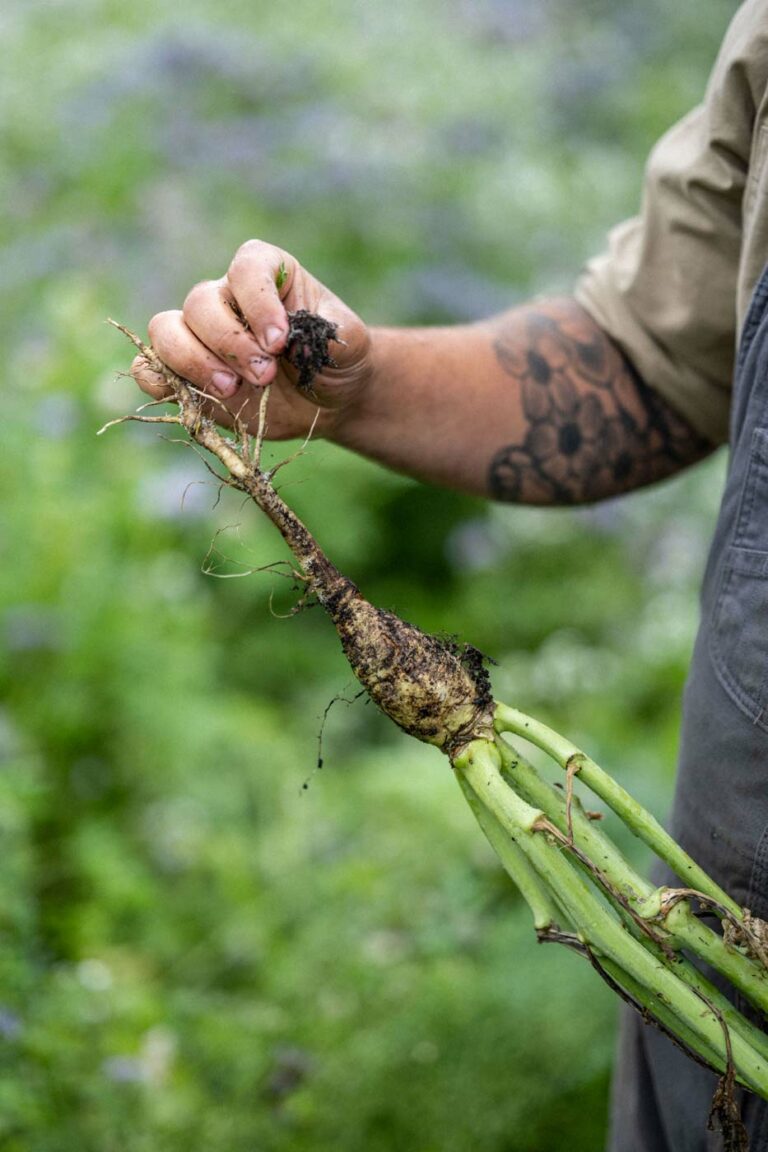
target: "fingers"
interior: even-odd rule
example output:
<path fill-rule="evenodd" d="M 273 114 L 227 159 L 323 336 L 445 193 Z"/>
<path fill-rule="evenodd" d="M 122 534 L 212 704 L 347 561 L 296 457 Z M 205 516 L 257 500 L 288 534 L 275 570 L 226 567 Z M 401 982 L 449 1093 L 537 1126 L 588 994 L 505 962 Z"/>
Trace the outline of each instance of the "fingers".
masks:
<path fill-rule="evenodd" d="M 264 385 L 271 382 L 276 372 L 276 359 L 265 352 L 248 323 L 239 303 L 235 301 L 226 280 L 200 282 L 189 293 L 184 303 L 182 315 L 184 324 L 203 346 L 210 350 L 231 372 L 253 384 Z"/>
<path fill-rule="evenodd" d="M 199 282 L 188 294 L 182 310 L 159 313 L 149 323 L 150 340 L 159 357 L 176 372 L 202 389 L 224 398 L 233 397 L 242 380 L 260 387 L 272 382 L 277 374 L 277 358 L 285 347 L 289 325 L 282 299 L 291 289 L 296 273 L 296 260 L 277 247 L 258 240 L 250 240 L 237 251 L 224 280 Z M 133 372 L 141 387 L 152 395 L 158 395 L 159 380 L 146 366 L 138 364 Z"/>
<path fill-rule="evenodd" d="M 239 384 L 238 373 L 230 368 L 226 361 L 218 357 L 198 339 L 185 322 L 182 311 L 169 311 L 155 315 L 149 323 L 149 334 L 151 343 L 161 360 L 175 372 L 202 389 L 222 398 L 230 397 L 237 391 Z M 154 374 L 144 372 L 140 381 L 143 388 L 145 380 L 150 385 L 158 381 Z"/>
<path fill-rule="evenodd" d="M 158 313 L 149 323 L 150 340 L 159 357 L 175 372 L 218 399 L 234 397 L 243 382 L 262 388 L 273 381 L 278 374 L 278 359 L 285 348 L 290 326 L 284 302 L 290 296 L 292 308 L 316 308 L 323 293 L 323 287 L 303 272 L 292 256 L 275 246 L 259 240 L 250 240 L 239 248 L 224 279 L 198 283 L 187 296 L 182 310 Z M 131 370 L 142 389 L 155 398 L 168 394 L 160 378 L 139 357 Z"/>
<path fill-rule="evenodd" d="M 172 391 L 167 386 L 160 375 L 151 369 L 142 355 L 137 355 L 130 366 L 130 372 L 136 382 L 143 391 L 154 399 L 161 399 L 169 395 Z"/>
<path fill-rule="evenodd" d="M 275 246 L 259 240 L 250 240 L 238 249 L 227 273 L 227 283 L 251 329 L 255 338 L 265 352 L 278 356 L 285 346 L 289 325 L 283 301 L 292 288 L 297 269 L 294 258 Z"/>

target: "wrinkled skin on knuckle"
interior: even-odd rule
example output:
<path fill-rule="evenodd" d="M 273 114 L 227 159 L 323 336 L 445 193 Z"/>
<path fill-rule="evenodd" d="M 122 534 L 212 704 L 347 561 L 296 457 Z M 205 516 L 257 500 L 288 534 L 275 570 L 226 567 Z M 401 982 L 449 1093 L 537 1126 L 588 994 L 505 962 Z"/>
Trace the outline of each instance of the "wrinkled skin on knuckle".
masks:
<path fill-rule="evenodd" d="M 272 246 L 259 239 L 253 238 L 244 242 L 236 251 L 229 266 L 228 275 L 236 274 L 241 264 L 245 262 L 250 263 L 255 259 L 266 258 Z"/>
<path fill-rule="evenodd" d="M 213 296 L 218 295 L 223 281 L 219 280 L 205 280 L 197 282 L 188 292 L 184 300 L 182 308 L 182 312 L 186 314 L 194 310 Z"/>
<path fill-rule="evenodd" d="M 195 345 L 195 339 L 184 323 L 182 313 L 176 309 L 156 314 L 150 321 L 148 328 L 151 343 L 157 354 L 175 373 L 202 386 L 207 382 L 206 366 L 200 364 Z"/>
<path fill-rule="evenodd" d="M 154 315 L 150 320 L 148 324 L 148 333 L 150 342 L 152 346 L 157 348 L 158 354 L 162 354 L 160 350 L 164 342 L 169 320 L 174 315 L 174 311 L 168 310 Z"/>
<path fill-rule="evenodd" d="M 170 390 L 160 376 L 149 367 L 143 355 L 139 354 L 133 360 L 130 367 L 130 372 L 141 391 L 152 398 L 159 399 L 169 394 Z"/>

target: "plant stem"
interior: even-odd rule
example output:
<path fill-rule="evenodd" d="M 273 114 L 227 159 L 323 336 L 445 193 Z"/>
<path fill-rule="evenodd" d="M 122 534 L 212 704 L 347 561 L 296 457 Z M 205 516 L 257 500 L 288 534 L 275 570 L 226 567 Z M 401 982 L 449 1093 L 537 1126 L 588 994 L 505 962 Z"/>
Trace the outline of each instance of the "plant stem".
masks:
<path fill-rule="evenodd" d="M 645 842 L 675 873 L 688 886 L 699 891 L 725 908 L 740 922 L 743 918 L 742 910 L 675 841 L 646 809 L 584 753 L 569 741 L 542 723 L 504 704 L 499 704 L 496 711 L 495 726 L 499 732 L 507 731 L 526 739 L 546 752 L 562 767 L 576 772 L 588 787 L 611 807 L 633 833 Z"/>
<path fill-rule="evenodd" d="M 204 410 L 204 402 L 214 403 L 210 397 L 205 397 L 187 381 L 168 368 L 154 350 L 121 324 L 109 321 L 132 342 L 150 366 L 173 390 L 179 415 L 159 418 L 165 423 L 178 423 L 189 433 L 190 437 L 213 455 L 224 465 L 232 481 L 221 480 L 238 488 L 249 495 L 276 527 L 290 548 L 320 602 L 345 594 L 351 584 L 335 567 L 322 551 L 305 525 L 276 492 L 271 482 L 271 474 L 260 470 L 260 454 L 264 431 L 266 399 L 260 408 L 259 431 L 255 440 L 255 461 L 251 460 L 245 432 L 239 432 L 246 443 L 237 445 L 224 435 Z M 127 418 L 153 422 L 158 418 L 132 416 Z"/>
<path fill-rule="evenodd" d="M 670 1011 L 666 1003 L 646 990 L 628 975 L 626 971 L 609 958 L 601 958 L 601 966 L 605 971 L 623 990 L 630 998 L 634 1004 L 640 1006 L 641 1011 L 645 1008 L 667 1031 L 671 1033 L 689 1050 L 704 1059 L 709 1066 L 719 1070 L 720 1055 L 702 1042 L 680 1018 Z M 727 1020 L 728 1028 L 733 1029 L 732 1022 Z"/>
<path fill-rule="evenodd" d="M 728 1067 L 729 1056 L 721 1015 L 704 997 L 677 977 L 664 961 L 654 956 L 637 940 L 633 938 L 562 853 L 561 848 L 536 829 L 538 812 L 515 794 L 501 777 L 499 752 L 489 741 L 478 740 L 471 743 L 455 760 L 456 771 L 461 771 L 482 805 L 490 810 L 497 821 L 525 854 L 543 882 L 547 885 L 556 904 L 578 928 L 579 937 L 601 961 L 605 957 L 627 974 L 641 992 L 640 1004 L 650 1011 L 653 1002 L 660 999 L 674 1019 L 681 1021 L 685 1030 L 695 1041 L 695 1049 L 708 1061 L 712 1052 L 717 1054 L 716 1067 L 722 1072 Z M 768 1063 L 740 1033 L 734 1031 L 729 1038 L 738 1077 L 756 1092 L 768 1099 Z"/>
<path fill-rule="evenodd" d="M 456 774 L 465 797 L 489 842 L 509 875 L 530 907 L 537 933 L 544 937 L 548 930 L 562 923 L 562 919 L 545 886 L 523 852 L 487 808 L 482 805 L 462 772 L 458 770 Z M 716 1007 L 731 1030 L 739 1033 L 768 1063 L 768 1037 L 743 1017 L 717 988 L 691 964 L 681 956 L 675 960 L 675 973 Z M 545 811 L 549 818 L 555 820 L 558 815 L 555 806 L 545 808 L 547 791 L 563 810 L 562 821 L 565 825 L 564 802 L 536 773 L 533 767 L 527 763 L 526 781 L 528 786 L 523 790 L 524 799 Z M 653 999 L 647 1005 L 652 1014 L 670 1031 L 676 1030 L 684 1044 L 695 1049 L 695 1044 L 679 1022 L 658 999 Z M 638 988 L 622 970 L 620 974 L 611 961 L 603 960 L 602 964 L 633 1000 L 638 1001 Z M 500 741 L 499 747 L 502 757 L 502 774 L 507 781 L 511 749 Z M 638 937 L 660 962 L 665 962 L 662 949 L 643 936 Z M 608 848 L 625 863 L 608 838 L 599 833 L 599 849 Z M 593 835 L 596 831 L 581 811 L 579 820 L 587 827 L 583 830 Z M 637 876 L 638 888 L 643 887 L 653 893 L 653 885 Z M 592 858 L 601 860 L 601 866 L 605 868 L 605 854 L 600 850 Z M 539 786 L 531 796 L 531 779 L 536 779 Z M 618 868 L 611 867 L 611 879 L 616 876 Z M 626 864 L 627 874 L 633 876 L 630 866 Z M 712 1053 L 706 1058 L 712 1063 Z M 574 812 L 574 826 L 578 823 Z M 628 928 L 634 927 L 630 919 Z M 587 844 L 581 846 L 588 852 Z"/>
<path fill-rule="evenodd" d="M 686 899 L 676 903 L 664 916 L 661 911 L 664 889 L 657 889 L 634 869 L 612 842 L 584 813 L 579 802 L 575 799 L 570 809 L 570 825 L 576 845 L 594 864 L 638 916 L 668 933 L 668 944 L 676 948 L 685 947 L 724 976 L 760 1011 L 768 1014 L 768 973 L 763 966 L 728 945 L 721 936 L 697 917 Z M 528 760 L 499 736 L 497 743 L 502 765 L 502 774 L 525 800 L 543 811 L 547 818 L 564 834 L 569 832 L 569 818 L 563 796 L 542 779 Z M 697 988 L 697 971 L 687 963 L 679 973 Z M 761 1041 L 768 1058 L 768 1037 Z"/>
<path fill-rule="evenodd" d="M 491 812 L 481 804 L 463 773 L 459 771 L 456 775 L 465 797 L 482 830 L 506 871 L 527 903 L 533 915 L 535 930 L 543 932 L 556 925 L 558 918 L 557 909 L 546 888 L 525 854 L 511 838 Z"/>

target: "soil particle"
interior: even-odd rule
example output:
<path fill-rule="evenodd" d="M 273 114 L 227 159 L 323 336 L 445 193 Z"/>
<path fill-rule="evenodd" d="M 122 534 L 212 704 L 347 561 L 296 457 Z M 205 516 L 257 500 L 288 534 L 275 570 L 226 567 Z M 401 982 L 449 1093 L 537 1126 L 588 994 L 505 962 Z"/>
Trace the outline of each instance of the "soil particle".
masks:
<path fill-rule="evenodd" d="M 283 356 L 298 372 L 297 386 L 302 392 L 311 393 L 314 379 L 325 367 L 339 367 L 329 352 L 329 345 L 331 341 L 339 343 L 337 325 L 316 314 L 303 309 L 287 313 L 290 325 L 286 346 Z"/>

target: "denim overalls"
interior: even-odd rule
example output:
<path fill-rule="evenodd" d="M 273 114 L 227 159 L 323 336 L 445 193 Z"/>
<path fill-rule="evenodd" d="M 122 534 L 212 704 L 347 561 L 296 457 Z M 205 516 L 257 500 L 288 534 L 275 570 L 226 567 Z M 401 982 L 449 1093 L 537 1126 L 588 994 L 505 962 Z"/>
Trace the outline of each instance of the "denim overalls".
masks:
<path fill-rule="evenodd" d="M 742 905 L 768 920 L 768 266 L 754 292 L 743 330 L 735 376 L 730 435 L 731 454 L 725 490 L 702 589 L 700 626 L 684 697 L 681 751 L 671 831 L 688 852 Z M 653 1027 L 645 1026 L 636 1014 L 624 1019 L 614 1091 L 611 1152 L 714 1152 L 722 1148 L 722 1136 L 707 1131 L 707 1120 L 717 1077 L 694 1063 Z M 768 1102 L 745 1092 L 742 1113 L 750 1135 L 750 1152 L 768 1152 Z M 655 879 L 666 884 L 677 881 L 661 869 Z"/>

